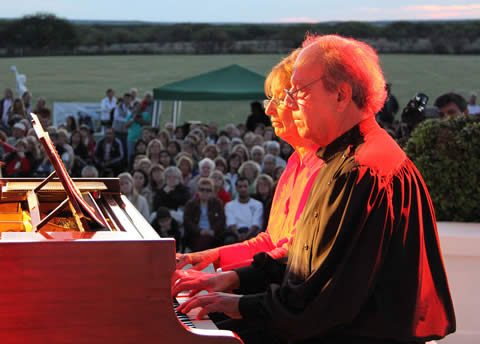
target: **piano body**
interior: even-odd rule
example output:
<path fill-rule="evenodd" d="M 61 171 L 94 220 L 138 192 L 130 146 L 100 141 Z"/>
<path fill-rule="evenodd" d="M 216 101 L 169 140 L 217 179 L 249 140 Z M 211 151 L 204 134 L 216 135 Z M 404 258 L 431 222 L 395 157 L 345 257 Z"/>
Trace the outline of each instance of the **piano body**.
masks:
<path fill-rule="evenodd" d="M 46 179 L 1 179 L 0 210 L 0 343 L 49 343 L 101 344 L 110 343 L 189 343 L 238 344 L 242 341 L 232 332 L 187 327 L 176 315 L 171 294 L 171 277 L 175 267 L 175 239 L 161 238 L 121 192 L 117 178 L 91 179 L 72 179 L 62 173 L 63 164 L 57 167 L 59 159 L 54 163 L 56 178 L 51 176 Z"/>

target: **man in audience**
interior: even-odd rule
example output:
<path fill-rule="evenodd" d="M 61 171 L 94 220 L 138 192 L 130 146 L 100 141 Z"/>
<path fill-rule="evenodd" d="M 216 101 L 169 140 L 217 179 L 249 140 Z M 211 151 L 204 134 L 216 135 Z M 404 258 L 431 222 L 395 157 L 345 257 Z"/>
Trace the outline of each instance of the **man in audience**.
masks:
<path fill-rule="evenodd" d="M 448 92 L 438 97 L 435 101 L 434 105 L 438 108 L 439 114 L 441 119 L 450 119 L 455 118 L 462 115 L 469 116 L 469 113 L 466 100 L 460 95 L 452 92 Z"/>
<path fill-rule="evenodd" d="M 218 137 L 217 130 L 217 124 L 213 121 L 209 123 L 208 128 L 208 135 L 206 138 L 207 142 L 210 144 L 216 144 Z"/>
<path fill-rule="evenodd" d="M 31 92 L 27 91 L 25 91 L 22 96 L 22 100 L 24 104 L 25 110 L 28 116 L 32 112 L 33 108 L 31 103 L 32 99 L 32 95 Z"/>
<path fill-rule="evenodd" d="M 142 112 L 148 112 L 151 117 L 153 113 L 153 96 L 152 92 L 149 91 L 145 93 L 145 96 L 141 103 L 142 105 Z"/>
<path fill-rule="evenodd" d="M 114 131 L 116 136 L 121 140 L 124 147 L 126 147 L 127 137 L 128 133 L 128 129 L 126 126 L 126 119 L 130 111 L 129 107 L 131 102 L 131 96 L 129 93 L 125 93 L 121 102 L 120 103 L 120 98 L 116 106 L 114 113 L 112 127 Z"/>
<path fill-rule="evenodd" d="M 227 228 L 225 235 L 225 244 L 229 244 L 251 238 L 258 234 L 263 226 L 263 208 L 262 203 L 250 197 L 249 188 L 249 182 L 247 178 L 239 177 L 236 183 L 236 190 L 238 195 L 236 199 L 230 202 L 225 205 L 226 222 Z"/>
<path fill-rule="evenodd" d="M 477 116 L 480 115 L 480 105 L 478 105 L 476 104 L 477 96 L 476 92 L 472 92 L 470 96 L 469 101 L 467 106 L 468 108 L 469 114 L 473 116 Z"/>
<path fill-rule="evenodd" d="M 100 105 L 101 107 L 101 112 L 100 119 L 103 125 L 110 124 L 111 126 L 111 112 L 115 109 L 117 101 L 114 91 L 110 88 L 106 90 L 106 95 L 104 99 L 102 100 Z"/>
<path fill-rule="evenodd" d="M 124 158 L 124 150 L 121 140 L 115 137 L 114 130 L 110 127 L 105 127 L 105 137 L 96 144 L 94 156 L 95 161 L 100 169 L 100 174 L 102 177 L 109 176 L 117 176 L 121 172 L 126 170 L 124 167 L 122 170 L 122 162 Z"/>

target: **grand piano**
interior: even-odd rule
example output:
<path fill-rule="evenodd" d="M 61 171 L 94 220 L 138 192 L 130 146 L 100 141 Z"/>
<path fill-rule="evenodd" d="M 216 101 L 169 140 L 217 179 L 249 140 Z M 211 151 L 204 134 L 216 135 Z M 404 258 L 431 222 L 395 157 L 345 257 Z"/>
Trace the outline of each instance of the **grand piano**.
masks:
<path fill-rule="evenodd" d="M 198 321 L 176 312 L 171 292 L 171 277 L 175 267 L 175 239 L 160 238 L 143 217 L 120 191 L 118 179 L 112 178 L 86 179 L 72 179 L 66 171 L 47 133 L 43 131 L 36 116 L 32 114 L 34 128 L 55 169 L 51 176 L 44 179 L 0 179 L 0 343 L 50 343 L 101 344 L 110 343 L 187 343 L 238 344 L 243 343 L 233 332 L 218 330 L 210 320 Z"/>

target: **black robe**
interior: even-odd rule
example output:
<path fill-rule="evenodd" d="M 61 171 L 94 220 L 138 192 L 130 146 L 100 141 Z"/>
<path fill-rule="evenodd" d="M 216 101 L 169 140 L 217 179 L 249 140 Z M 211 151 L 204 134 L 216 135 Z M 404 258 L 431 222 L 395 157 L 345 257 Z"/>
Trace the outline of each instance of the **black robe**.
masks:
<path fill-rule="evenodd" d="M 249 294 L 240 299 L 240 312 L 246 321 L 275 337 L 294 342 L 324 343 L 329 342 L 374 342 L 378 341 L 421 342 L 440 338 L 455 331 L 455 315 L 440 251 L 433 207 L 427 189 L 417 169 L 391 137 L 371 118 L 363 121 L 317 153 L 325 162 L 314 183 L 303 213 L 297 224 L 296 235 L 288 253 L 288 265 L 274 260 L 264 253 L 257 254 L 251 266 L 236 270 L 240 277 L 240 293 Z"/>

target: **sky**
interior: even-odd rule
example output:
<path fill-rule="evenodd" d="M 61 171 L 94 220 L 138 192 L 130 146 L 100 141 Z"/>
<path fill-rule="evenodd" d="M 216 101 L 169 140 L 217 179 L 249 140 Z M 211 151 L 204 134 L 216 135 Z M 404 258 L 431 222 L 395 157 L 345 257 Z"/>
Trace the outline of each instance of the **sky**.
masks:
<path fill-rule="evenodd" d="M 340 21 L 369 21 L 457 19 L 480 19 L 480 0 L 461 0 L 457 2 L 438 0 L 405 0 L 401 1 L 381 0 L 331 0 L 327 1 L 319 0 L 212 0 L 137 0 L 126 2 L 115 0 L 17 0 L 4 2 L 1 7 L 0 18 L 17 18 L 22 16 L 39 12 L 45 12 L 52 13 L 59 17 L 69 19 L 102 20 L 136 20 L 152 22 L 233 23 L 286 23 Z"/>

